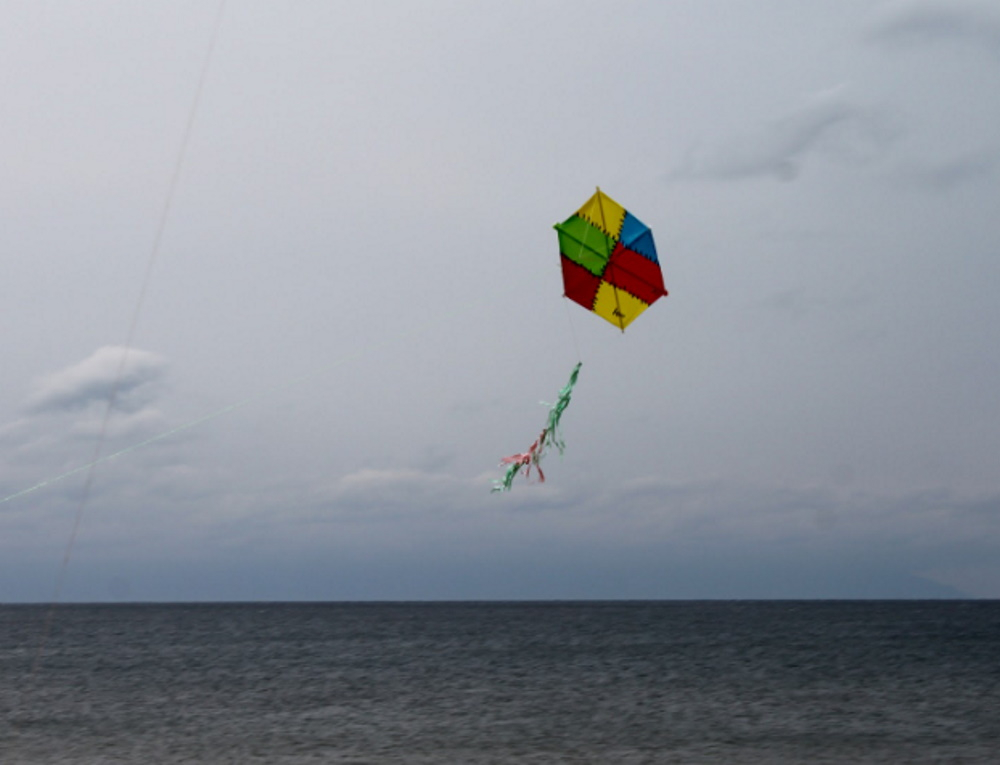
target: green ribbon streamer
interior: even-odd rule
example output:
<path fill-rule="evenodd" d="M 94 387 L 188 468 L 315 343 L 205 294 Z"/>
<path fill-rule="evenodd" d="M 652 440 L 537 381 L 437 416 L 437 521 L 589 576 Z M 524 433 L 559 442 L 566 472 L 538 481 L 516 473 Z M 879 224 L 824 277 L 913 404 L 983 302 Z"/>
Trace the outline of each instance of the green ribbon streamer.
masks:
<path fill-rule="evenodd" d="M 543 442 L 545 446 L 555 446 L 561 455 L 565 452 L 565 444 L 558 429 L 562 415 L 570 403 L 573 389 L 577 381 L 582 363 L 581 361 L 574 368 L 566 386 L 560 390 L 557 401 L 551 404 L 546 429 L 546 436 Z"/>

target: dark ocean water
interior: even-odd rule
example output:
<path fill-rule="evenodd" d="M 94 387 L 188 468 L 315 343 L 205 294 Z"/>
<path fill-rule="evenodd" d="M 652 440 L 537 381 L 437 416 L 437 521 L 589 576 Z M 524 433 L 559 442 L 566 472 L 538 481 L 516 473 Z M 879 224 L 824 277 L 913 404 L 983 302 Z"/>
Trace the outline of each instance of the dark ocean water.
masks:
<path fill-rule="evenodd" d="M 0 606 L 0 763 L 715 763 L 1000 763 L 1000 602 L 737 602 L 128 605 Z M 39 668 L 31 668 L 47 612 L 53 615 Z"/>

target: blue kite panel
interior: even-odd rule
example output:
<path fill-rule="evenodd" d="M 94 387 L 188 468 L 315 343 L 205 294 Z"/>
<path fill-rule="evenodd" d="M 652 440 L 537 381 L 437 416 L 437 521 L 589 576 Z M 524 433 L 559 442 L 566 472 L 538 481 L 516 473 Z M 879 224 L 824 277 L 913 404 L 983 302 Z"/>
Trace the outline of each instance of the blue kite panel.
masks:
<path fill-rule="evenodd" d="M 632 215 L 626 211 L 620 238 L 623 245 L 656 263 L 658 262 L 656 250 L 651 231 L 648 227 Z"/>

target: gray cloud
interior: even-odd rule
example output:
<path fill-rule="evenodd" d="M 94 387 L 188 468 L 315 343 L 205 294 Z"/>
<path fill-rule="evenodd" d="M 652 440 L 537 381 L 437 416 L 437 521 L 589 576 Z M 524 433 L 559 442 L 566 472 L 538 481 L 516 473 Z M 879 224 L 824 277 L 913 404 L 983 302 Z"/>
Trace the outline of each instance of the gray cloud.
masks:
<path fill-rule="evenodd" d="M 901 165 L 894 174 L 895 179 L 901 184 L 937 192 L 945 192 L 958 187 L 990 179 L 995 175 L 998 162 L 996 153 L 985 151 L 964 153 L 947 159 L 914 161 Z"/>
<path fill-rule="evenodd" d="M 984 48 L 1000 56 L 1000 10 L 995 3 L 977 2 L 963 2 L 959 0 L 910 0 L 893 4 L 882 13 L 872 25 L 870 34 L 874 40 L 889 42 L 913 42 L 954 41 Z"/>
<path fill-rule="evenodd" d="M 124 348 L 106 345 L 85 359 L 37 380 L 22 406 L 21 416 L 0 427 L 0 445 L 3 451 L 4 479 L 0 487 L 4 496 L 18 492 L 66 473 L 71 473 L 94 457 L 94 445 L 103 437 L 106 455 L 168 430 L 169 422 L 157 405 L 167 367 L 166 361 L 156 354 L 136 349 L 130 351 L 122 365 Z M 108 398 L 120 371 L 120 379 L 114 415 L 106 421 L 105 414 Z"/>
<path fill-rule="evenodd" d="M 414 597 L 431 590 L 459 598 L 506 597 L 896 597 L 991 596 L 1000 585 L 995 522 L 998 498 L 962 499 L 944 491 L 901 495 L 844 494 L 818 489 L 739 484 L 733 482 L 675 483 L 654 478 L 632 480 L 613 490 L 580 491 L 572 503 L 551 502 L 550 486 L 520 487 L 517 494 L 497 496 L 465 479 L 400 470 L 361 471 L 338 482 L 328 498 L 307 512 L 282 491 L 264 499 L 247 494 L 242 511 L 198 527 L 196 536 L 171 512 L 159 513 L 147 506 L 141 524 L 157 528 L 156 541 L 140 544 L 142 555 L 163 561 L 185 552 L 191 566 L 208 569 L 221 554 L 232 569 L 263 560 L 282 559 L 292 581 L 311 578 L 338 582 L 322 597 L 360 597 L 382 592 L 350 589 L 374 575 L 409 584 L 405 592 L 389 587 L 394 597 Z M 105 542 L 112 559 L 126 547 L 115 534 L 129 532 L 123 520 L 120 531 L 109 534 Z M 293 599 L 298 591 L 290 585 L 273 596 Z"/>
<path fill-rule="evenodd" d="M 365 469 L 340 477 L 334 492 L 329 497 L 329 502 L 342 510 L 369 512 L 375 507 L 382 512 L 392 511 L 406 513 L 411 512 L 413 507 L 424 506 L 445 506 L 442 502 L 443 498 L 451 495 L 453 491 L 468 487 L 468 483 L 443 473 L 407 468 L 397 469 Z M 446 506 L 452 506 L 453 502 L 449 501 Z"/>
<path fill-rule="evenodd" d="M 753 177 L 771 177 L 788 182 L 798 176 L 809 155 L 821 155 L 841 164 L 864 164 L 876 160 L 894 136 L 894 131 L 877 111 L 854 100 L 843 85 L 832 89 L 814 94 L 784 115 L 745 133 L 728 137 L 702 147 L 692 148 L 682 164 L 671 173 L 672 178 L 704 178 L 733 179 Z"/>
<path fill-rule="evenodd" d="M 101 525 L 90 532 L 100 560 L 137 557 L 125 566 L 144 572 L 152 559 L 169 568 L 177 560 L 210 573 L 222 558 L 229 572 L 262 560 L 283 560 L 289 581 L 270 595 L 279 599 L 304 597 L 296 583 L 306 580 L 336 581 L 334 590 L 308 593 L 316 597 L 416 596 L 432 591 L 459 598 L 504 597 L 890 597 L 992 596 L 1000 585 L 996 523 L 1000 500 L 996 494 L 968 498 L 946 490 L 895 494 L 717 481 L 672 481 L 653 475 L 603 487 L 590 475 L 542 485 L 519 484 L 510 495 L 490 495 L 491 473 L 472 477 L 402 468 L 363 469 L 330 480 L 322 491 L 286 476 L 275 476 L 270 488 L 239 489 L 232 475 L 161 459 L 150 464 L 121 461 L 113 479 L 100 482 Z M 8 551 L 31 547 L 28 530 L 0 541 Z M 350 589 L 374 576 L 385 576 L 390 589 Z M 91 576 L 85 562 L 75 571 L 79 582 Z M 396 591 L 394 582 L 409 582 L 407 591 Z M 244 597 L 234 589 L 224 597 Z"/>
<path fill-rule="evenodd" d="M 631 480 L 602 491 L 588 478 L 563 486 L 521 484 L 509 495 L 489 495 L 485 475 L 475 480 L 410 470 L 366 470 L 341 478 L 312 508 L 295 517 L 314 531 L 309 535 L 320 545 L 365 543 L 376 547 L 399 543 L 425 552 L 429 559 L 448 554 L 437 542 L 443 539 L 479 558 L 540 555 L 570 556 L 570 550 L 599 550 L 611 567 L 634 574 L 645 567 L 687 568 L 690 585 L 662 579 L 649 582 L 641 592 L 651 597 L 721 596 L 724 592 L 697 589 L 712 578 L 713 561 L 728 560 L 732 576 L 757 583 L 780 581 L 782 571 L 796 571 L 802 581 L 785 583 L 780 596 L 823 597 L 839 592 L 859 597 L 934 597 L 946 595 L 986 596 L 1000 588 L 1000 567 L 996 563 L 1000 542 L 995 526 L 1000 500 L 996 495 L 963 497 L 946 490 L 881 494 L 810 487 L 747 484 L 733 481 L 677 482 L 653 476 Z M 393 521 L 377 534 L 368 534 L 356 520 Z M 745 597 L 766 597 L 778 592 L 748 584 Z M 264 532 L 269 544 L 284 532 L 274 528 Z M 856 575 L 862 569 L 881 580 L 864 581 Z M 580 572 L 582 589 L 591 584 L 589 574 Z"/>
<path fill-rule="evenodd" d="M 151 386 L 163 379 L 167 365 L 163 358 L 151 352 L 114 346 L 104 346 L 83 361 L 46 376 L 37 382 L 26 403 L 27 410 L 34 414 L 48 411 L 82 409 L 93 403 L 108 400 L 117 380 L 116 403 L 119 408 L 134 412 L 147 402 Z"/>

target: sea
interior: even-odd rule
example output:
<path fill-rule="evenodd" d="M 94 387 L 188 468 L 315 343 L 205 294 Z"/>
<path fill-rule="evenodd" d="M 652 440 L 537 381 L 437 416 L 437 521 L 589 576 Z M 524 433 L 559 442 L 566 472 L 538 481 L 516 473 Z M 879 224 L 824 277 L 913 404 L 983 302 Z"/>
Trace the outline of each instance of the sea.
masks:
<path fill-rule="evenodd" d="M 1000 763 L 1000 601 L 778 601 L 147 604 L 0 606 L 0 764 L 44 763 L 236 763 L 468 764 L 598 763 Z"/>

